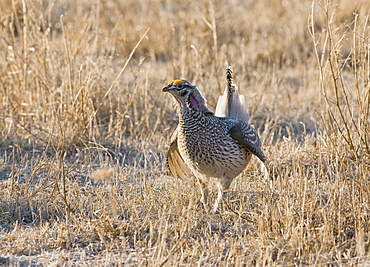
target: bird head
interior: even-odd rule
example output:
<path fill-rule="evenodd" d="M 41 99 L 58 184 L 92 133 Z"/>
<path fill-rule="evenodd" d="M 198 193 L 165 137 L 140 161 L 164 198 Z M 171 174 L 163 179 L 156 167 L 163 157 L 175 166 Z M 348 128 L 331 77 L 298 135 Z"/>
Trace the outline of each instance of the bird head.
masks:
<path fill-rule="evenodd" d="M 181 79 L 176 80 L 170 80 L 168 85 L 162 89 L 163 92 L 167 92 L 171 93 L 175 100 L 179 103 L 180 107 L 185 107 L 207 114 L 213 114 L 213 112 L 208 109 L 205 98 L 201 94 L 197 87 L 193 86 L 188 81 Z"/>

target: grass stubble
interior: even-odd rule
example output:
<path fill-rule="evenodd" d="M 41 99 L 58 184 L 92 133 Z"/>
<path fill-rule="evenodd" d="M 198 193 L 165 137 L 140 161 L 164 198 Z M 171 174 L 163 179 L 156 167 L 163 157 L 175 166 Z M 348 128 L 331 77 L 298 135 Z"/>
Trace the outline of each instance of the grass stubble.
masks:
<path fill-rule="evenodd" d="M 0 141 L 0 263 L 23 266 L 76 265 L 109 265 L 164 266 L 206 265 L 237 266 L 325 265 L 334 266 L 369 264 L 370 190 L 370 126 L 369 122 L 370 100 L 370 42 L 369 3 L 365 1 L 267 1 L 123 1 L 40 1 L 1 1 L 0 16 Z M 177 120 L 170 96 L 161 94 L 161 89 L 169 79 L 184 78 L 199 86 L 213 108 L 225 85 L 224 71 L 229 64 L 234 67 L 235 81 L 247 99 L 253 123 L 259 132 L 270 167 L 271 181 L 264 180 L 257 159 L 235 180 L 219 214 L 207 214 L 198 205 L 199 194 L 190 183 L 184 183 L 168 175 L 165 164 L 165 152 Z"/>

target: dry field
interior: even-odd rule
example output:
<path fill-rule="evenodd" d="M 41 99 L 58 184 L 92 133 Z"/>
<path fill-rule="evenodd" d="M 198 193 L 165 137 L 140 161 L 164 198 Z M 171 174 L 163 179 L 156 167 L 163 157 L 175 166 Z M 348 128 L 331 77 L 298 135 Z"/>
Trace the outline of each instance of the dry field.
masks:
<path fill-rule="evenodd" d="M 23 266 L 287 266 L 370 266 L 370 2 L 350 0 L 290 0 L 197 0 L 106 0 L 54 1 L 32 0 L 2 0 L 0 7 L 0 265 Z M 184 78 L 198 86 L 213 109 L 226 84 L 224 74 L 227 65 L 234 66 L 235 81 L 247 99 L 253 123 L 260 134 L 269 163 L 270 180 L 265 178 L 256 158 L 232 184 L 232 193 L 225 197 L 218 214 L 208 214 L 198 203 L 200 194 L 191 182 L 185 183 L 168 175 L 165 159 L 171 133 L 178 122 L 170 95 L 160 92 L 169 79 Z"/>

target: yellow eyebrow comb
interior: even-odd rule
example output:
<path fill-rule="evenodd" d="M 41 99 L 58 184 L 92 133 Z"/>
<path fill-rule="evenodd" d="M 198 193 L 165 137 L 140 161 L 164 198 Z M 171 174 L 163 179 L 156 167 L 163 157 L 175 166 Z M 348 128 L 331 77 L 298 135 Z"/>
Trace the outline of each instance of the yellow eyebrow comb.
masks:
<path fill-rule="evenodd" d="M 180 80 L 171 80 L 170 79 L 169 84 L 173 82 L 174 87 L 175 86 L 180 83 L 184 83 L 184 81 Z"/>

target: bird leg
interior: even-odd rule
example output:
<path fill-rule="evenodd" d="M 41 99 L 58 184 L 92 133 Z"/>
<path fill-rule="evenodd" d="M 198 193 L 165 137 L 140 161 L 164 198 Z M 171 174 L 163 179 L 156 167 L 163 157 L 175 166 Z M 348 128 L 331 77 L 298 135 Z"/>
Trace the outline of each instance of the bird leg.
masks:
<path fill-rule="evenodd" d="M 223 194 L 223 187 L 221 183 L 219 182 L 217 182 L 217 187 L 218 191 L 216 200 L 213 207 L 212 212 L 214 214 L 216 213 L 220 202 L 221 202 Z"/>
<path fill-rule="evenodd" d="M 206 208 L 208 207 L 209 195 L 208 184 L 201 179 L 197 177 L 196 176 L 196 180 L 199 185 L 199 186 L 201 193 L 201 197 L 200 201 L 203 205 L 205 209 Z"/>
<path fill-rule="evenodd" d="M 234 178 L 226 177 L 228 176 L 223 176 L 217 184 L 217 187 L 218 191 L 216 200 L 213 207 L 212 212 L 214 214 L 216 213 L 219 205 L 222 200 L 223 194 L 224 191 L 228 190 L 230 186 L 233 179 Z"/>

